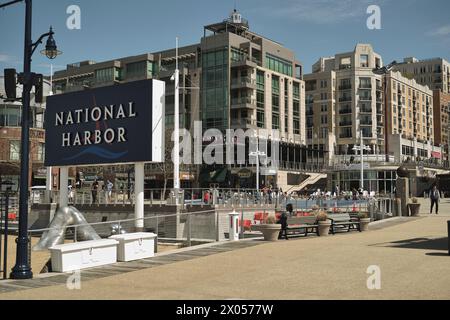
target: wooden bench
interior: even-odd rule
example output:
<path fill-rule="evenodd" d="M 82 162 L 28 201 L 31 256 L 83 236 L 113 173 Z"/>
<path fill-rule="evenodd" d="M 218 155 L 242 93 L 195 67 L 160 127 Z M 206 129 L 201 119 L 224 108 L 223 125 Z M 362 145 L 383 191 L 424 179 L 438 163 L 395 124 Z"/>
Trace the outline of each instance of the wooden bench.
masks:
<path fill-rule="evenodd" d="M 292 237 L 304 235 L 306 237 L 310 233 L 314 233 L 318 234 L 318 225 L 316 219 L 316 217 L 312 216 L 306 216 L 298 217 L 288 217 L 287 222 L 288 226 L 287 227 L 287 236 Z"/>
<path fill-rule="evenodd" d="M 356 230 L 361 232 L 359 219 L 354 217 L 351 217 L 350 214 L 346 213 L 341 213 L 343 214 L 329 214 L 328 217 L 331 221 L 332 222 L 331 227 L 331 233 L 334 234 L 338 231 L 344 231 L 348 232 L 353 231 L 351 230 L 356 231 Z"/>

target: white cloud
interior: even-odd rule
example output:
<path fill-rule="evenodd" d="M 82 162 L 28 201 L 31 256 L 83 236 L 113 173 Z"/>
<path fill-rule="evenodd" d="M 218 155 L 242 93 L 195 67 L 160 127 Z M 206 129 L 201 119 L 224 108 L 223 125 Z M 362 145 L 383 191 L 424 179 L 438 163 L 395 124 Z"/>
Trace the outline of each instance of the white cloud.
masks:
<path fill-rule="evenodd" d="M 450 36 L 450 25 L 446 25 L 438 28 L 429 32 L 428 35 L 438 37 L 443 37 Z"/>
<path fill-rule="evenodd" d="M 0 62 L 7 62 L 11 61 L 11 57 L 9 55 L 3 54 L 0 53 Z"/>
<path fill-rule="evenodd" d="M 2 53 L 0 53 L 0 63 L 5 63 L 9 64 L 16 65 L 20 63 L 17 57 Z"/>
<path fill-rule="evenodd" d="M 388 0 L 377 1 L 369 0 L 342 0 L 338 1 L 332 0 L 288 0 L 284 1 L 276 2 L 280 7 L 269 10 L 273 16 L 278 17 L 319 24 L 327 24 L 341 22 L 359 17 L 366 18 L 367 16 L 366 10 L 369 5 L 374 4 L 379 4 Z"/>

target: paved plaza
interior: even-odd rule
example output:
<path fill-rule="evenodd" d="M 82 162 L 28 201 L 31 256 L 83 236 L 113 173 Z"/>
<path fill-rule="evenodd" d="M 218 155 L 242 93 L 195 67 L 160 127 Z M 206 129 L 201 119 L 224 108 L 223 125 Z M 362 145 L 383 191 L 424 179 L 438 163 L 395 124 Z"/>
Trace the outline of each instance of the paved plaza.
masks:
<path fill-rule="evenodd" d="M 104 271 L 81 274 L 81 290 L 68 290 L 65 284 L 51 286 L 53 277 L 29 280 L 36 288 L 25 290 L 4 290 L 0 295 L 0 299 L 279 299 L 283 300 L 296 299 L 450 299 L 450 258 L 447 252 L 447 222 L 450 218 L 450 200 L 444 199 L 441 204 L 440 215 L 428 215 L 429 203 L 422 200 L 422 213 L 420 218 L 396 218 L 372 224 L 371 231 L 362 233 L 355 232 L 326 237 L 311 237 L 268 243 L 258 240 L 245 240 L 235 244 L 221 243 L 207 247 L 184 249 L 177 254 L 169 253 L 144 261 L 119 265 Z M 367 268 L 374 265 L 379 266 L 381 273 L 381 290 L 371 290 L 367 289 Z M 59 276 L 62 284 L 67 276 Z"/>

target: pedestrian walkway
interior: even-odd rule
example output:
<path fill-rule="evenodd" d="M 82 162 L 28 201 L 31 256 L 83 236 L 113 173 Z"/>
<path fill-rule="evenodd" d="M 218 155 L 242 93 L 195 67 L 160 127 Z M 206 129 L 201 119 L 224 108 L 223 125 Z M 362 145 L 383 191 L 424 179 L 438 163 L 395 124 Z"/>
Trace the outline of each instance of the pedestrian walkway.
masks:
<path fill-rule="evenodd" d="M 450 258 L 447 252 L 447 222 L 450 218 L 450 202 L 442 201 L 440 215 L 423 215 L 417 218 L 396 218 L 373 224 L 371 231 L 361 233 L 355 232 L 326 237 L 312 237 L 269 243 L 258 240 L 247 240 L 234 243 L 230 242 L 179 251 L 140 261 L 118 264 L 82 271 L 80 290 L 69 290 L 65 284 L 68 275 L 60 275 L 30 280 L 1 282 L 0 300 L 9 299 L 283 299 L 450 299 Z M 380 270 L 381 290 L 371 290 L 367 287 L 369 267 L 377 266 Z"/>
<path fill-rule="evenodd" d="M 251 241 L 229 242 L 228 241 L 177 250 L 173 253 L 163 253 L 151 258 L 129 262 L 120 262 L 115 264 L 82 270 L 80 274 L 83 280 L 89 280 L 107 277 L 119 274 L 157 267 L 173 263 L 211 255 L 249 247 L 257 245 L 262 243 L 262 241 Z M 71 274 L 53 273 L 36 275 L 34 279 L 24 280 L 10 280 L 0 281 L 0 293 L 4 293 L 18 290 L 22 290 L 66 284 Z"/>

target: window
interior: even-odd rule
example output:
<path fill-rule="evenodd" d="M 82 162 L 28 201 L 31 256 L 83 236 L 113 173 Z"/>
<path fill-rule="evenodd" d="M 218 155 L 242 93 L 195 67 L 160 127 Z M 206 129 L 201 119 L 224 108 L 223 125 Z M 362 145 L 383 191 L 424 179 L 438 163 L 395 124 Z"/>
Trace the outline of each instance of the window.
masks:
<path fill-rule="evenodd" d="M 300 99 L 300 84 L 296 82 L 294 82 L 293 85 L 293 98 L 298 99 Z"/>
<path fill-rule="evenodd" d="M 231 50 L 231 61 L 235 62 L 239 61 L 242 61 L 248 56 L 246 52 L 242 50 L 232 47 Z"/>
<path fill-rule="evenodd" d="M 128 78 L 143 77 L 147 75 L 150 71 L 150 75 L 152 75 L 153 71 L 152 63 L 145 61 L 140 61 L 138 62 L 130 63 L 126 65 L 126 77 Z M 149 64 L 150 66 L 147 65 Z"/>
<path fill-rule="evenodd" d="M 36 160 L 42 162 L 44 161 L 45 153 L 45 144 L 41 143 L 40 142 L 37 146 L 37 151 Z"/>
<path fill-rule="evenodd" d="M 293 73 L 293 71 L 292 62 L 283 59 L 272 55 L 267 53 L 266 56 L 266 68 L 267 68 L 273 71 L 287 75 L 292 77 Z"/>
<path fill-rule="evenodd" d="M 21 160 L 20 159 L 20 141 L 10 141 L 10 160 L 15 161 Z"/>
<path fill-rule="evenodd" d="M 277 114 L 273 114 L 272 117 L 272 129 L 278 130 L 280 127 L 279 115 Z"/>
<path fill-rule="evenodd" d="M 259 70 L 257 72 L 257 126 L 260 128 L 264 128 L 265 124 L 265 98 L 264 91 L 265 83 L 264 72 L 263 72 Z"/>
<path fill-rule="evenodd" d="M 367 55 L 360 55 L 360 67 L 367 67 L 365 68 L 369 67 L 369 56 Z"/>
<path fill-rule="evenodd" d="M 346 69 L 351 68 L 351 58 L 349 57 L 343 57 L 345 58 L 341 58 L 340 63 L 340 69 Z"/>
<path fill-rule="evenodd" d="M 295 119 L 294 117 L 293 124 L 294 130 L 294 134 L 300 134 L 300 121 Z"/>
<path fill-rule="evenodd" d="M 20 121 L 21 117 L 21 107 L 13 107 L 15 106 L 8 107 L 5 105 L 0 108 L 0 127 L 5 126 L 13 127 L 17 127 L 21 125 Z"/>

